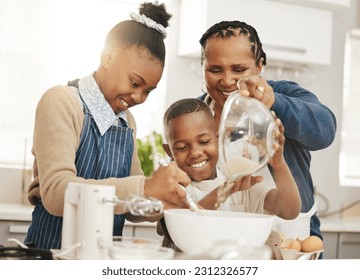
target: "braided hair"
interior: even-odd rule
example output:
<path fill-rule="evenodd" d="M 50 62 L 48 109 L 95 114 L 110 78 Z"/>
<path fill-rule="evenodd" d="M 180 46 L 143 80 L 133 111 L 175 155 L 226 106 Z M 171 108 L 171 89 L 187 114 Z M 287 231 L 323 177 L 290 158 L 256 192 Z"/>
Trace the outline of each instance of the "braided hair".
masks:
<path fill-rule="evenodd" d="M 185 98 L 174 102 L 174 103 L 169 106 L 164 115 L 163 120 L 164 129 L 166 141 L 169 141 L 168 136 L 169 130 L 168 126 L 170 121 L 176 118 L 186 114 L 200 112 L 204 112 L 209 119 L 214 119 L 211 111 L 208 105 L 203 101 L 197 98 Z"/>
<path fill-rule="evenodd" d="M 249 39 L 251 46 L 251 51 L 256 61 L 257 66 L 261 62 L 265 67 L 266 63 L 266 55 L 262 48 L 262 44 L 258 35 L 256 29 L 249 25 L 244 22 L 236 21 L 222 21 L 217 23 L 212 26 L 204 33 L 199 41 L 201 45 L 201 63 L 202 65 L 205 58 L 205 47 L 207 43 L 209 38 L 228 38 L 233 36 L 237 36 L 244 35 Z"/>
<path fill-rule="evenodd" d="M 141 47 L 145 47 L 155 57 L 159 59 L 162 64 L 164 64 L 166 51 L 165 52 L 164 36 L 158 31 L 153 28 L 151 28 L 144 24 L 133 20 L 125 20 L 114 26 L 109 32 L 105 41 L 105 46 L 112 46 L 120 43 L 130 47 L 134 46 Z M 139 14 L 144 15 L 150 19 L 161 25 L 165 28 L 169 26 L 168 22 L 172 16 L 172 15 L 167 12 L 164 4 L 159 4 L 156 2 L 145 2 L 139 6 Z"/>

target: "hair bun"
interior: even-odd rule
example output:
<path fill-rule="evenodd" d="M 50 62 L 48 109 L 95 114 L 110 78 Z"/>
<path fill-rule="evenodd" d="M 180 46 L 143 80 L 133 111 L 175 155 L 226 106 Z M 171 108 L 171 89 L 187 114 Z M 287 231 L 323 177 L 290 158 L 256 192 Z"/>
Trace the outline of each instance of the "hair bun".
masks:
<path fill-rule="evenodd" d="M 140 5 L 139 10 L 139 14 L 142 14 L 160 24 L 165 28 L 169 26 L 169 21 L 172 16 L 172 15 L 167 12 L 166 9 L 165 4 L 159 4 L 157 1 L 153 3 L 149 2 L 145 2 Z"/>

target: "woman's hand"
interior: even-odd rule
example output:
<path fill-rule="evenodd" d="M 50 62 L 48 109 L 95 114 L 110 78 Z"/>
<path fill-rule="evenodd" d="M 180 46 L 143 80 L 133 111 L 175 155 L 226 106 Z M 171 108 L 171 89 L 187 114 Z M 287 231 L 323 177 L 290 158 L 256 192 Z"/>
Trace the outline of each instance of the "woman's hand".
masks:
<path fill-rule="evenodd" d="M 186 192 L 178 185 L 181 184 L 184 186 L 188 185 L 191 181 L 187 174 L 178 167 L 175 162 L 171 162 L 168 166 L 160 166 L 159 169 L 154 172 L 153 176 L 145 179 L 144 196 L 154 197 L 160 200 L 164 203 L 165 208 L 188 208 L 184 200 L 186 196 Z"/>
<path fill-rule="evenodd" d="M 268 85 L 267 81 L 260 76 L 258 75 L 251 75 L 247 77 L 239 80 L 237 86 L 238 84 L 239 91 L 242 96 L 245 96 L 255 98 L 262 102 L 266 107 L 270 109 L 273 105 L 275 101 L 275 98 L 274 93 L 272 87 Z"/>

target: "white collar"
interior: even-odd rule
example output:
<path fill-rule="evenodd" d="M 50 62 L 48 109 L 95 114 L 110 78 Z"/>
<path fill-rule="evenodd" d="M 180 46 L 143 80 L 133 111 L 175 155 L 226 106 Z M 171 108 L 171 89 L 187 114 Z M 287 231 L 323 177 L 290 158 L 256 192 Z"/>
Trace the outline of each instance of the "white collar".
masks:
<path fill-rule="evenodd" d="M 105 133 L 113 124 L 118 122 L 119 117 L 123 119 L 127 123 L 126 113 L 123 111 L 116 115 L 110 105 L 106 100 L 103 94 L 99 88 L 92 74 L 80 79 L 78 85 L 80 94 L 90 111 L 100 132 L 101 135 L 104 135 Z"/>

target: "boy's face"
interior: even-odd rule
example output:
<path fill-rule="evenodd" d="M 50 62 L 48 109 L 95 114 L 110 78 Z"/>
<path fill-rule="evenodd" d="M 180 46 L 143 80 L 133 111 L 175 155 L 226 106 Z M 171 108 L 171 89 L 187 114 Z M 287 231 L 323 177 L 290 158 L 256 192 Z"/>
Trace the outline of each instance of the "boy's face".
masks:
<path fill-rule="evenodd" d="M 187 173 L 190 178 L 195 181 L 200 181 L 212 179 L 216 178 L 216 166 L 218 159 L 218 142 L 214 119 L 207 116 L 204 112 L 200 111 L 200 112 L 185 114 L 170 121 L 168 126 L 170 143 L 168 143 L 174 159 L 180 168 Z"/>

